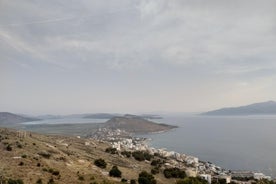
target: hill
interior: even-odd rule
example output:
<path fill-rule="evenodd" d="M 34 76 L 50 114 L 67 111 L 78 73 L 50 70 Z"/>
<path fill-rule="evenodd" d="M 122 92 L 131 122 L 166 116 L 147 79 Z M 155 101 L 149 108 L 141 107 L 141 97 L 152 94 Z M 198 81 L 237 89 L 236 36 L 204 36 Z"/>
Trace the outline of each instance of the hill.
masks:
<path fill-rule="evenodd" d="M 112 154 L 105 151 L 111 146 L 107 143 L 106 143 L 92 139 L 86 139 L 74 137 L 62 136 L 52 136 L 22 131 L 17 131 L 0 127 L 0 183 L 5 183 L 8 179 L 15 180 L 21 180 L 25 183 L 47 183 L 70 184 L 98 184 L 102 183 L 107 184 L 114 184 L 121 183 L 121 178 L 117 178 L 108 176 L 109 170 L 114 166 L 118 166 L 118 167 L 122 173 L 122 177 L 129 181 L 134 178 L 137 181 L 139 173 L 144 170 L 148 172 L 153 168 L 149 162 L 135 160 L 133 157 L 126 157 L 121 154 Z M 167 179 L 161 173 L 154 176 L 158 184 L 174 183 L 175 179 Z M 106 168 L 99 168 L 93 163 L 100 158 L 104 159 L 107 165 Z M 11 183 L 22 183 L 20 182 L 8 182 Z"/>
<path fill-rule="evenodd" d="M 118 114 L 114 114 L 104 113 L 97 113 L 95 114 L 91 114 L 83 117 L 83 118 L 98 119 L 110 119 L 116 116 L 118 116 Z"/>
<path fill-rule="evenodd" d="M 244 106 L 224 108 L 216 110 L 203 113 L 200 115 L 276 115 L 276 102 L 272 101 L 268 101 L 266 102 L 256 103 Z"/>
<path fill-rule="evenodd" d="M 98 119 L 109 119 L 120 116 L 131 116 L 140 117 L 146 119 L 162 119 L 162 117 L 158 115 L 148 114 L 137 115 L 125 114 L 126 115 L 121 114 L 117 114 L 101 113 L 98 113 L 94 114 L 90 114 L 83 117 L 83 118 Z"/>
<path fill-rule="evenodd" d="M 26 117 L 19 115 L 7 112 L 0 112 L 0 124 L 16 124 L 24 122 L 35 121 L 41 120 L 37 118 Z"/>
<path fill-rule="evenodd" d="M 138 116 L 130 115 L 124 115 L 126 116 L 114 117 L 106 122 L 104 125 L 105 128 L 114 129 L 119 129 L 124 130 L 131 133 L 148 133 L 155 132 L 166 131 L 177 127 L 175 126 L 163 124 L 159 124 L 145 119 Z"/>

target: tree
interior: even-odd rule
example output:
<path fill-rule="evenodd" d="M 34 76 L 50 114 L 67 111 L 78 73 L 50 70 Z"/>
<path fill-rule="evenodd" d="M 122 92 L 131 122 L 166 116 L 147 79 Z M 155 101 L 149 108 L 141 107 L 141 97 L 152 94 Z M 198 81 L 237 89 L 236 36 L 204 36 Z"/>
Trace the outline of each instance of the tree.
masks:
<path fill-rule="evenodd" d="M 113 166 L 111 170 L 109 171 L 109 175 L 113 177 L 121 177 L 121 173 L 122 174 L 120 170 L 119 170 L 117 166 Z"/>
<path fill-rule="evenodd" d="M 105 161 L 106 160 L 99 158 L 101 159 L 96 159 L 94 162 L 95 165 L 101 168 L 106 168 L 106 164 L 107 165 Z"/>
<path fill-rule="evenodd" d="M 163 171 L 165 172 L 163 172 L 165 177 L 168 178 L 185 178 L 186 176 L 185 171 L 183 171 L 178 168 L 168 168 Z"/>
<path fill-rule="evenodd" d="M 147 171 L 143 171 L 139 174 L 138 183 L 141 184 L 156 184 L 156 181 L 153 175 L 146 172 Z"/>

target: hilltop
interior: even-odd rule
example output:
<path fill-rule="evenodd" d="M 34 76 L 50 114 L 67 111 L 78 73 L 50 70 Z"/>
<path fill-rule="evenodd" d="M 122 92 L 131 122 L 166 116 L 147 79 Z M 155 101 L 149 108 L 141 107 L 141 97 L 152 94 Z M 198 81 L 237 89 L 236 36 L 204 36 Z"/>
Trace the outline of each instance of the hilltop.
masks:
<path fill-rule="evenodd" d="M 83 117 L 83 118 L 98 119 L 109 119 L 120 116 L 129 116 L 138 117 L 146 119 L 162 119 L 162 117 L 158 115 L 149 114 L 135 115 L 129 114 L 121 115 L 123 114 L 118 114 L 102 113 L 98 113 L 94 114 L 90 114 Z"/>
<path fill-rule="evenodd" d="M 138 116 L 130 115 L 126 115 L 124 116 L 114 117 L 109 120 L 105 123 L 103 127 L 105 128 L 112 129 L 118 129 L 123 130 L 127 132 L 134 133 L 148 133 L 155 132 L 166 131 L 177 127 L 175 126 L 169 125 L 156 123 L 145 119 Z"/>
<path fill-rule="evenodd" d="M 244 106 L 236 107 L 223 108 L 212 111 L 207 112 L 200 114 L 203 115 L 276 115 L 276 102 L 272 101 L 268 101 L 266 102 L 256 103 Z"/>
<path fill-rule="evenodd" d="M 7 112 L 0 112 L 0 124 L 15 124 L 25 122 L 36 121 L 41 120 L 37 118 L 25 117 L 24 116 L 11 113 Z"/>

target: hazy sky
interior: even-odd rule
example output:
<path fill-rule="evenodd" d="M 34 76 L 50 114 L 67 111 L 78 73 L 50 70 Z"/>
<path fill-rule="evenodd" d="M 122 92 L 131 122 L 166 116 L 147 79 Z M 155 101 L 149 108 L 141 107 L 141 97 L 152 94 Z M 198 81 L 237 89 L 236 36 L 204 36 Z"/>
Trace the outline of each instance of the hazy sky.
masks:
<path fill-rule="evenodd" d="M 58 114 L 63 114 L 89 112 L 154 112 L 158 111 L 181 112 L 198 112 L 226 106 L 233 106 L 276 99 L 276 0 L 270 0 L 129 0 L 0 0 L 0 111 L 9 111 L 18 113 L 41 114 L 51 113 Z"/>

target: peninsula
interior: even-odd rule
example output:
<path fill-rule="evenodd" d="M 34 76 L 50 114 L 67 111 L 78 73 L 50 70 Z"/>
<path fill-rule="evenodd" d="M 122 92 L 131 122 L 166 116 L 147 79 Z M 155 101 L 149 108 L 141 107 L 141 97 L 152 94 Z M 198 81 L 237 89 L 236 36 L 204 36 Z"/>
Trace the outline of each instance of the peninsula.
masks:
<path fill-rule="evenodd" d="M 256 103 L 244 106 L 237 107 L 233 107 L 223 108 L 211 111 L 206 112 L 201 114 L 202 115 L 207 115 L 222 116 L 226 116 L 245 115 L 276 115 L 276 102 L 274 101 L 268 101 L 266 102 Z"/>

